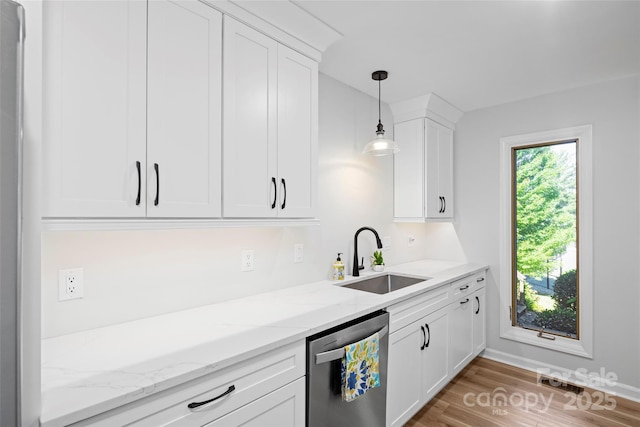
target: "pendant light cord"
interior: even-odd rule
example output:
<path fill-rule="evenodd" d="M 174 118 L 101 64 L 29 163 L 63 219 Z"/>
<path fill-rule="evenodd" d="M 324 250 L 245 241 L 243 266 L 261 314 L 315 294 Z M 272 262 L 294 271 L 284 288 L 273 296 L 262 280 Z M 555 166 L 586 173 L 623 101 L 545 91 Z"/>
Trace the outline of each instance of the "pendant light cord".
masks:
<path fill-rule="evenodd" d="M 384 135 L 384 131 L 383 126 L 381 122 L 381 80 L 378 80 L 379 86 L 379 91 L 378 104 L 379 110 L 379 120 L 376 133 Z"/>
<path fill-rule="evenodd" d="M 381 82 L 382 81 L 378 80 L 379 86 L 379 123 L 381 123 Z"/>

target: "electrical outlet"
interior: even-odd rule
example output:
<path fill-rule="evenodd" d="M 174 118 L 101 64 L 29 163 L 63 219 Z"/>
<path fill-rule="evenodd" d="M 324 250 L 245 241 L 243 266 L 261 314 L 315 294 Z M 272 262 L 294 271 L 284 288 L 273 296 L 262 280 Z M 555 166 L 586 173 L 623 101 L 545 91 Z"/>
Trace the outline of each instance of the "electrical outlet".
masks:
<path fill-rule="evenodd" d="M 70 269 L 59 270 L 59 301 L 83 298 L 84 292 L 84 276 L 82 268 L 76 268 Z"/>
<path fill-rule="evenodd" d="M 294 263 L 302 263 L 304 259 L 304 248 L 303 244 L 295 244 L 294 247 Z"/>
<path fill-rule="evenodd" d="M 254 251 L 252 250 L 244 250 L 242 251 L 241 266 L 241 271 L 245 272 L 246 271 L 253 271 L 254 269 Z"/>
<path fill-rule="evenodd" d="M 383 249 L 387 250 L 392 248 L 391 236 L 384 236 L 382 240 L 383 242 Z"/>
<path fill-rule="evenodd" d="M 408 247 L 412 247 L 415 244 L 416 240 L 416 239 L 413 235 L 409 235 L 408 238 Z"/>

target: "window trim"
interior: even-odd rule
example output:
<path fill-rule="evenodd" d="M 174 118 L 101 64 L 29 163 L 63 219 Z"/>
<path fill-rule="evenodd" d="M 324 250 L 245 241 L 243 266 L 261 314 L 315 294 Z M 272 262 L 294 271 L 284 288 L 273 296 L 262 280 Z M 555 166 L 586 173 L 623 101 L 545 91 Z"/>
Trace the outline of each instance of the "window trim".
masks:
<path fill-rule="evenodd" d="M 574 127 L 533 133 L 501 138 L 500 215 L 500 337 L 536 346 L 572 354 L 587 358 L 593 358 L 593 195 L 592 124 Z M 578 248 L 579 257 L 578 261 L 580 309 L 578 315 L 579 339 L 556 336 L 554 341 L 538 337 L 537 332 L 512 325 L 511 317 L 512 289 L 512 149 L 539 144 L 578 139 L 578 148 L 577 155 L 579 188 L 577 197 L 579 201 L 578 218 L 579 227 Z"/>

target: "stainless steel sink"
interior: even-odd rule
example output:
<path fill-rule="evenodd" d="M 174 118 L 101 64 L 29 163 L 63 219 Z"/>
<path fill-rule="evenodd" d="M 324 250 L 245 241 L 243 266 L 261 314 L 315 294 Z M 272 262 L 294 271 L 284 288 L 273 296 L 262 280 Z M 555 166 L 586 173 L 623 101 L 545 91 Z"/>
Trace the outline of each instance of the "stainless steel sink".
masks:
<path fill-rule="evenodd" d="M 370 278 L 345 285 L 343 287 L 379 294 L 385 294 L 400 289 L 428 280 L 428 278 L 419 278 L 389 274 Z"/>

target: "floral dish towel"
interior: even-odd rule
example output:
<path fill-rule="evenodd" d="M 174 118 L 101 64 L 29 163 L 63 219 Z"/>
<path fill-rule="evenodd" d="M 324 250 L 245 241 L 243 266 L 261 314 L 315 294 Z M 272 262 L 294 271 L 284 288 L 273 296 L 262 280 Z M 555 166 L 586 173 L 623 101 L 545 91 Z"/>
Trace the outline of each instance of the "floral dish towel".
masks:
<path fill-rule="evenodd" d="M 341 375 L 342 400 L 349 402 L 363 395 L 369 390 L 374 388 L 380 386 L 379 365 L 379 337 L 377 332 L 375 334 L 358 342 L 350 344 L 344 347 L 345 354 L 342 360 Z"/>

